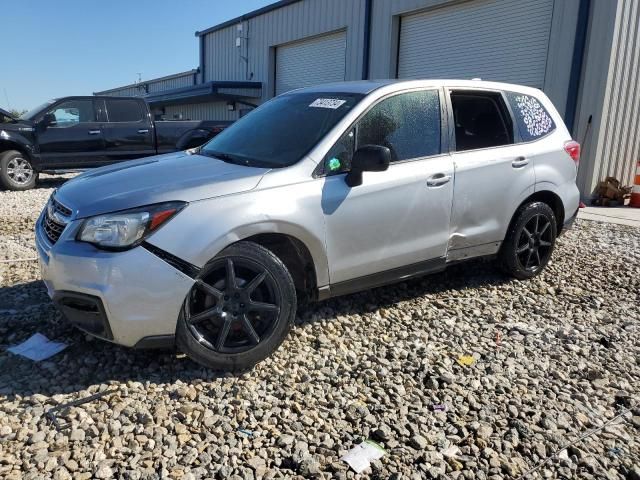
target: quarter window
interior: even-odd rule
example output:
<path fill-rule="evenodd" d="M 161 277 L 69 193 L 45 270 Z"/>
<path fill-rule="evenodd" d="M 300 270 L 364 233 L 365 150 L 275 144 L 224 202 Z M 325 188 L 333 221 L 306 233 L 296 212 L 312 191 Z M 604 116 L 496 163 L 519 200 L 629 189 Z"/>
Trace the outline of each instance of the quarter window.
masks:
<path fill-rule="evenodd" d="M 137 101 L 129 99 L 108 99 L 106 103 L 108 118 L 108 122 L 137 122 L 143 120 L 142 112 L 139 104 Z"/>
<path fill-rule="evenodd" d="M 483 92 L 472 91 L 468 92 L 451 92 L 451 99 L 455 125 L 456 151 L 461 151 L 488 148 L 512 144 L 514 141 L 512 120 L 508 112 L 501 95 L 493 92 Z"/>
<path fill-rule="evenodd" d="M 372 108 L 356 123 L 355 127 L 346 132 L 327 154 L 324 169 L 327 174 L 346 172 L 350 169 L 352 155 L 356 148 L 366 145 L 380 145 L 390 148 L 392 162 L 407 160 L 435 155 L 441 153 L 441 124 L 439 90 L 426 90 L 399 94 L 380 101 Z"/>
<path fill-rule="evenodd" d="M 79 99 L 61 102 L 46 114 L 55 116 L 55 127 L 70 127 L 82 123 L 96 122 L 96 117 L 93 102 L 91 99 Z"/>
<path fill-rule="evenodd" d="M 512 92 L 506 92 L 507 98 L 514 113 L 518 130 L 523 141 L 531 141 L 546 135 L 551 132 L 556 128 L 555 124 L 549 113 L 535 97 L 524 94 Z"/>

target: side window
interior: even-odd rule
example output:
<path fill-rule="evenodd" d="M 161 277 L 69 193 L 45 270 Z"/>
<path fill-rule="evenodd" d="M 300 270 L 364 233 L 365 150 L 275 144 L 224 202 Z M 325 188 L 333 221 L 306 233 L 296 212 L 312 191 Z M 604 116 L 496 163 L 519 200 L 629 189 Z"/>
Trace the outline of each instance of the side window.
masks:
<path fill-rule="evenodd" d="M 381 145 L 390 148 L 393 162 L 434 155 L 440 153 L 440 109 L 439 94 L 437 90 L 426 90 L 399 94 L 383 100 L 376 105 L 357 123 L 357 146 L 370 145 Z"/>
<path fill-rule="evenodd" d="M 531 141 L 546 135 L 554 130 L 556 126 L 549 113 L 535 97 L 524 94 L 512 92 L 505 92 L 516 120 L 516 124 L 523 141 Z"/>
<path fill-rule="evenodd" d="M 346 132 L 330 150 L 325 159 L 324 172 L 328 174 L 342 173 L 350 169 L 352 155 L 356 148 L 366 145 L 379 145 L 388 147 L 391 152 L 392 162 L 424 157 L 441 153 L 441 123 L 439 90 L 425 90 L 398 94 L 381 101 L 374 106 L 356 123 L 355 127 Z"/>
<path fill-rule="evenodd" d="M 451 95 L 451 99 L 455 125 L 456 151 L 461 151 L 494 147 L 512 144 L 514 140 L 512 119 L 500 94 L 492 92 L 464 91 L 453 91 Z"/>
<path fill-rule="evenodd" d="M 96 122 L 96 117 L 93 102 L 91 99 L 78 99 L 76 100 L 71 100 L 60 103 L 48 112 L 47 115 L 53 115 L 55 118 L 55 127 L 70 127 L 82 123 Z"/>
<path fill-rule="evenodd" d="M 106 104 L 107 114 L 109 122 L 137 122 L 143 119 L 142 111 L 138 102 L 130 99 L 107 99 Z"/>

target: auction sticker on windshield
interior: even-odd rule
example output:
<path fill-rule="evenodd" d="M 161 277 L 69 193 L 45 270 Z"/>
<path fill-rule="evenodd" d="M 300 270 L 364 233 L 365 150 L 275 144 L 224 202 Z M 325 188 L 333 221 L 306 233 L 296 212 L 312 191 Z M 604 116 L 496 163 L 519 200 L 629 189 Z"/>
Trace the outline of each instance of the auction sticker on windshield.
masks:
<path fill-rule="evenodd" d="M 326 98 L 318 98 L 308 106 L 316 108 L 322 108 L 337 109 L 347 101 L 345 100 Z"/>

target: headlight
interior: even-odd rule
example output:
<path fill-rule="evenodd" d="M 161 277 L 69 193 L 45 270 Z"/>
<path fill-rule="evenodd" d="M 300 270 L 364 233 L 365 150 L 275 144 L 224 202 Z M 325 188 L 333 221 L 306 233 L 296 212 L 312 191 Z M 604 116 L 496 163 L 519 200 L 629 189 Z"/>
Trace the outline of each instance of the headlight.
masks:
<path fill-rule="evenodd" d="M 90 243 L 102 248 L 120 250 L 134 247 L 139 244 L 152 232 L 156 230 L 181 210 L 187 204 L 183 202 L 170 202 L 92 217 L 85 220 L 78 233 L 77 240 Z"/>

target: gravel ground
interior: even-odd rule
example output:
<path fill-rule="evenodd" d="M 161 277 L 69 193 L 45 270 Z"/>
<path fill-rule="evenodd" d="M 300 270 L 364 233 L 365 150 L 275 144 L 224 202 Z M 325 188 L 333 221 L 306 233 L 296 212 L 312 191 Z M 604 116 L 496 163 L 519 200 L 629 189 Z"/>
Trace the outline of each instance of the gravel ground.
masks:
<path fill-rule="evenodd" d="M 49 302 L 34 262 L 4 264 L 0 286 L 0 479 L 130 478 L 439 478 L 460 479 L 517 478 L 538 466 L 527 478 L 588 478 L 640 479 L 640 279 L 640 229 L 581 221 L 561 239 L 547 272 L 528 283 L 509 280 L 490 263 L 478 262 L 452 268 L 441 274 L 301 308 L 294 331 L 276 354 L 242 376 L 217 375 L 174 353 L 134 351 L 91 339 L 67 325 Z M 0 259 L 34 256 L 31 227 L 57 180 L 53 180 L 40 189 L 19 193 L 0 192 Z M 37 333 L 71 344 L 65 351 L 40 364 L 7 353 L 5 349 Z M 373 439 L 385 447 L 386 455 L 358 477 L 339 457 L 365 439 Z M 61 413 L 58 420 L 68 428 L 57 429 L 44 415 L 54 405 L 106 390 L 105 397 Z M 456 362 L 460 355 L 472 355 L 474 363 L 466 367 Z M 572 447 L 564 447 L 595 428 L 598 432 Z M 541 466 L 542 461 L 560 450 L 556 456 Z"/>

